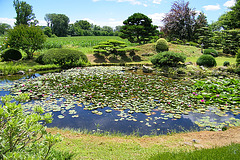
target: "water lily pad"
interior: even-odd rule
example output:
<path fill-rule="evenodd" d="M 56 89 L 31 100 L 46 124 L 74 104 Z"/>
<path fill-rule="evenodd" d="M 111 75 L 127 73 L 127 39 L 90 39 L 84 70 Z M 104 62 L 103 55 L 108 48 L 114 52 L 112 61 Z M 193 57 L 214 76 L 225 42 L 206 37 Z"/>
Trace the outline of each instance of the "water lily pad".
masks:
<path fill-rule="evenodd" d="M 60 119 L 62 119 L 66 116 L 60 115 L 58 115 L 59 120 Z"/>

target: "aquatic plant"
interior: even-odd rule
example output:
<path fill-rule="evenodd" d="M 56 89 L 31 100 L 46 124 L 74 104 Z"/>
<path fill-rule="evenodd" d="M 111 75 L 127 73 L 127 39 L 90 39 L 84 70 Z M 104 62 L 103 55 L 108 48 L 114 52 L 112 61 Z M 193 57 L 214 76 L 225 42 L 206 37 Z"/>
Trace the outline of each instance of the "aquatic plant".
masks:
<path fill-rule="evenodd" d="M 97 110 L 103 108 L 108 107 L 112 108 L 106 110 L 106 114 L 113 110 L 126 111 L 119 114 L 120 120 L 124 117 L 132 121 L 138 121 L 129 115 L 136 113 L 143 113 L 147 115 L 153 115 L 155 110 L 160 111 L 167 116 L 163 118 L 180 119 L 182 115 L 190 112 L 205 113 L 211 109 L 217 115 L 222 116 L 229 111 L 236 115 L 239 115 L 239 104 L 240 100 L 239 91 L 239 79 L 218 79 L 214 78 L 206 80 L 190 80 L 192 79 L 175 80 L 157 75 L 140 75 L 122 71 L 123 67 L 87 67 L 85 68 L 75 68 L 63 71 L 59 73 L 51 73 L 32 79 L 17 81 L 15 86 L 10 89 L 14 94 L 19 94 L 23 92 L 29 93 L 31 98 L 41 100 L 46 111 L 51 112 L 60 111 L 63 113 L 57 118 L 64 118 L 67 111 L 73 118 L 78 117 L 78 113 L 71 111 L 77 106 L 83 106 L 85 110 L 92 111 L 93 114 L 102 115 L 104 112 Z M 234 118 L 227 125 L 237 123 Z M 201 127 L 204 127 L 202 123 L 195 122 Z M 150 123 L 146 122 L 147 126 L 151 127 Z M 217 128 L 222 126 L 214 124 Z M 29 106 L 25 110 L 30 110 Z"/>

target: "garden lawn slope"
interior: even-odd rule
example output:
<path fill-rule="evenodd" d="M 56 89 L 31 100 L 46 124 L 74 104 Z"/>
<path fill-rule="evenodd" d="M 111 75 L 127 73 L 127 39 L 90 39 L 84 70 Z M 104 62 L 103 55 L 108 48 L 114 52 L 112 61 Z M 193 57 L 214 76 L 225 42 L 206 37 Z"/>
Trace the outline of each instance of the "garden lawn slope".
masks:
<path fill-rule="evenodd" d="M 54 134 L 59 133 L 64 137 L 63 141 L 55 146 L 56 149 L 75 153 L 74 159 L 129 159 L 143 160 L 147 159 L 160 152 L 166 152 L 191 151 L 203 148 L 211 148 L 228 145 L 232 143 L 240 143 L 240 127 L 235 127 L 224 131 L 215 132 L 211 131 L 192 132 L 158 136 L 135 137 L 133 136 L 97 136 L 93 135 L 74 132 L 72 131 L 62 130 L 55 128 L 49 128 L 48 131 Z M 193 142 L 195 139 L 196 143 Z"/>

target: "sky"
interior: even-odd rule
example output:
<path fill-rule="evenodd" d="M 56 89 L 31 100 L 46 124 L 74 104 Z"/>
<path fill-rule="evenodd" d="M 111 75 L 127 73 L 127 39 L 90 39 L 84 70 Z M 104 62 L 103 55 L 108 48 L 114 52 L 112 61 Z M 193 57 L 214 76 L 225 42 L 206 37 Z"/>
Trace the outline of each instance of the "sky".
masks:
<path fill-rule="evenodd" d="M 40 25 L 46 26 L 46 21 L 44 20 L 44 16 L 49 13 L 65 14 L 70 19 L 70 23 L 74 23 L 78 20 L 86 20 L 91 23 L 95 25 L 104 26 L 110 26 L 114 28 L 116 26 L 123 25 L 123 21 L 135 13 L 141 13 L 146 15 L 152 19 L 154 25 L 162 26 L 161 20 L 163 19 L 164 15 L 170 11 L 171 7 L 175 0 L 22 0 L 30 4 L 33 8 L 33 12 Z M 236 2 L 236 0 L 188 0 L 190 4 L 188 6 L 198 12 L 203 12 L 207 17 L 208 22 L 211 23 L 218 20 L 221 15 L 229 11 L 229 7 L 233 6 Z M 16 14 L 15 10 L 13 6 L 13 0 L 0 0 L 0 23 L 6 23 L 14 26 Z"/>

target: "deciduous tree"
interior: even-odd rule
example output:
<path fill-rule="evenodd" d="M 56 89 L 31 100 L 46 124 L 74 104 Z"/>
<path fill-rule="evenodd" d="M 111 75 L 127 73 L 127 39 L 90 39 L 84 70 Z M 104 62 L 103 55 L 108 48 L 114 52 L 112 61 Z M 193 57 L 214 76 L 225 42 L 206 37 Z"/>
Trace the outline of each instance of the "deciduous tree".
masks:
<path fill-rule="evenodd" d="M 220 20 L 221 26 L 222 28 L 227 29 L 233 29 L 240 28 L 240 0 L 237 0 L 234 6 L 229 8 L 232 11 L 227 12 L 221 16 L 218 20 L 219 22 Z"/>
<path fill-rule="evenodd" d="M 196 14 L 195 10 L 190 8 L 189 7 L 189 2 L 186 2 L 185 4 L 184 0 L 180 0 L 182 1 L 175 1 L 172 6 L 170 11 L 165 17 L 163 20 L 164 25 L 162 28 L 162 30 L 170 39 L 177 38 L 181 40 L 186 40 L 190 41 L 193 39 L 194 33 L 194 25 L 196 22 L 195 18 Z"/>
<path fill-rule="evenodd" d="M 0 35 L 6 34 L 4 33 L 9 29 L 11 29 L 11 25 L 4 23 L 0 23 Z"/>
<path fill-rule="evenodd" d="M 33 53 L 37 50 L 42 48 L 43 46 L 43 44 L 46 40 L 46 38 L 43 32 L 40 28 L 33 25 L 29 26 L 25 25 L 20 24 L 22 25 L 15 26 L 14 29 L 10 29 L 8 32 L 7 36 L 7 40 L 5 41 L 6 45 L 16 49 L 21 49 L 27 53 L 27 57 L 28 59 L 32 59 L 33 57 Z"/>
<path fill-rule="evenodd" d="M 62 37 L 67 36 L 68 30 L 68 24 L 70 21 L 68 17 L 66 15 L 62 14 L 58 14 L 52 13 L 54 14 L 46 14 L 44 19 L 45 19 L 48 24 L 48 25 L 52 30 L 53 34 L 55 34 L 57 36 Z"/>
<path fill-rule="evenodd" d="M 35 24 L 37 23 L 36 19 L 34 22 L 35 16 L 35 14 L 33 12 L 32 6 L 23 1 L 15 0 L 13 2 L 13 7 L 14 5 L 17 14 L 16 19 L 15 25 L 19 25 L 22 24 L 26 25 L 30 25 L 31 23 Z"/>

